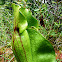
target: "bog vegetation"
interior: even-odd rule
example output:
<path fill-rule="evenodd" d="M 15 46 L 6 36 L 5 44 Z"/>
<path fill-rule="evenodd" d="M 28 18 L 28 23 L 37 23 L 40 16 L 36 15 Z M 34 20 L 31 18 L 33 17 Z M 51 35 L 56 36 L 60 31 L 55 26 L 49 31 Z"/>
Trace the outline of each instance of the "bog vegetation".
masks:
<path fill-rule="evenodd" d="M 43 4 L 41 1 L 37 1 L 33 2 L 35 1 L 23 0 L 25 1 L 22 0 L 19 2 L 15 0 L 16 1 L 11 1 L 7 0 L 7 1 L 2 0 L 1 2 L 0 0 L 0 58 L 1 56 L 0 60 L 1 62 L 4 61 L 2 62 L 6 61 L 4 62 L 11 61 L 9 62 L 13 61 L 17 61 L 16 60 L 14 57 L 11 44 L 12 40 L 12 36 L 14 31 L 13 29 L 14 21 L 13 22 L 14 19 L 13 10 L 11 6 L 12 3 L 14 3 L 28 9 L 30 9 L 31 13 L 32 11 L 32 16 L 36 18 L 38 20 L 39 24 L 39 25 L 38 29 L 41 34 L 48 40 L 50 41 L 53 46 L 56 53 L 56 61 L 61 62 L 62 60 L 61 61 L 62 57 L 61 59 L 62 55 L 62 51 L 61 53 L 62 49 L 61 46 L 62 48 L 62 16 L 61 12 L 62 8 L 61 5 L 62 7 L 62 1 L 53 1 L 46 3 L 44 2 Z M 42 19 L 43 20 L 43 24 L 41 26 L 40 22 L 41 16 L 43 16 Z"/>

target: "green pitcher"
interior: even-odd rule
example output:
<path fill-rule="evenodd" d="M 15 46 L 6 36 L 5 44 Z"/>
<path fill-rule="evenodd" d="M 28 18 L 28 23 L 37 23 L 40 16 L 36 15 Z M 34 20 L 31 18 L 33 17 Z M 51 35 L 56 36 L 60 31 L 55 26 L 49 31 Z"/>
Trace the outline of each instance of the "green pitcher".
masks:
<path fill-rule="evenodd" d="M 30 10 L 22 7 L 14 3 L 12 5 L 14 12 L 14 31 L 12 39 L 12 46 L 13 52 L 16 58 L 17 62 L 55 62 L 56 61 L 55 56 L 55 52 L 53 47 L 49 41 L 44 38 L 38 30 L 39 24 L 38 20 L 32 16 L 32 14 Z"/>

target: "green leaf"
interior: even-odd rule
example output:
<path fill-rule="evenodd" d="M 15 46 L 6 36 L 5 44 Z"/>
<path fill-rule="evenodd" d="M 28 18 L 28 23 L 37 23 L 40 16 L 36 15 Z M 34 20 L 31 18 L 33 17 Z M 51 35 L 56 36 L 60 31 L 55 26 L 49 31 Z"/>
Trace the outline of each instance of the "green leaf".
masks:
<path fill-rule="evenodd" d="M 51 36 L 55 37 L 57 34 L 53 31 L 51 31 L 50 34 Z"/>
<path fill-rule="evenodd" d="M 52 1 L 52 3 L 57 3 L 54 1 Z"/>
<path fill-rule="evenodd" d="M 59 24 L 56 22 L 54 22 L 56 26 L 60 27 L 61 23 L 60 25 L 60 21 Z"/>
<path fill-rule="evenodd" d="M 31 12 L 29 12 L 31 11 L 27 9 L 19 6 L 13 3 L 12 6 L 14 10 L 14 31 L 12 39 L 12 46 L 13 52 L 18 62 L 46 62 L 44 61 L 49 62 L 55 62 L 55 52 L 52 45 L 51 46 L 50 42 L 45 39 L 38 31 L 38 20 L 37 20 L 33 17 Z"/>
<path fill-rule="evenodd" d="M 0 0 L 0 5 L 3 5 L 5 2 L 5 0 Z"/>
<path fill-rule="evenodd" d="M 35 9 L 34 11 L 39 11 L 39 9 Z"/>

